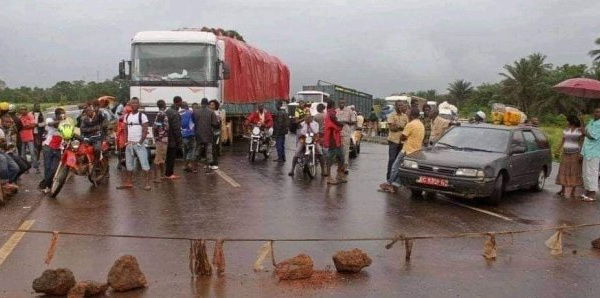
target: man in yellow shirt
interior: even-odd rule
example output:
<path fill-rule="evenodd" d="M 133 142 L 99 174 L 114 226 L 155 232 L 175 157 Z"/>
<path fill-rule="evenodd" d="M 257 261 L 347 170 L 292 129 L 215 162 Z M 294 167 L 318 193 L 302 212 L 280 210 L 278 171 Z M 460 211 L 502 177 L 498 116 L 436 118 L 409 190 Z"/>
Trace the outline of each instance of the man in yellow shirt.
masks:
<path fill-rule="evenodd" d="M 408 103 L 405 101 L 395 101 L 395 111 L 390 114 L 387 118 L 387 124 L 389 129 L 389 133 L 387 138 L 388 144 L 388 154 L 389 152 L 388 165 L 386 175 L 386 180 L 390 178 L 391 169 L 394 162 L 396 158 L 402 149 L 401 136 L 404 128 L 408 122 L 408 118 L 406 114 Z"/>
<path fill-rule="evenodd" d="M 400 186 L 398 176 L 399 169 L 405 156 L 413 153 L 422 149 L 424 137 L 425 137 L 425 128 L 420 119 L 420 111 L 417 109 L 411 109 L 409 116 L 410 122 L 405 126 L 400 138 L 401 141 L 404 142 L 401 152 L 397 157 L 393 163 L 390 175 L 386 183 L 381 184 L 380 187 L 384 191 L 392 193 L 396 192 L 398 186 Z"/>

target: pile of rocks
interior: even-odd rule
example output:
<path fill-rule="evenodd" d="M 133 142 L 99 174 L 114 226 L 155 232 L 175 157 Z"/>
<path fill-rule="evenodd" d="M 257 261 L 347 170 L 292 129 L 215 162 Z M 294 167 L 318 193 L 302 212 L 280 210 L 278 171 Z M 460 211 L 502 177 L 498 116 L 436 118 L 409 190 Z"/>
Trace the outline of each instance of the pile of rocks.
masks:
<path fill-rule="evenodd" d="M 53 296 L 66 296 L 69 298 L 75 298 L 93 296 L 103 294 L 107 291 L 109 287 L 114 291 L 120 292 L 127 291 L 143 287 L 147 287 L 147 282 L 145 276 L 141 270 L 137 260 L 134 256 L 128 255 L 124 255 L 115 261 L 108 274 L 107 283 L 103 283 L 92 281 L 86 281 L 76 282 L 73 272 L 67 268 L 51 269 L 45 270 L 40 277 L 35 279 L 32 286 L 35 292 Z"/>

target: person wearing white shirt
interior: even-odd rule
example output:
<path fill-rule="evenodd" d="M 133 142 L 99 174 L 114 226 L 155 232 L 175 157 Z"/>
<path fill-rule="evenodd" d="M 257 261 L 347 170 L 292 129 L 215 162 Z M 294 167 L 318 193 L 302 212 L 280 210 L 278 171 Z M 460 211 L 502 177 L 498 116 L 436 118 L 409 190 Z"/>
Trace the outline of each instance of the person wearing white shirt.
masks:
<path fill-rule="evenodd" d="M 318 139 L 319 131 L 319 124 L 315 121 L 313 121 L 313 117 L 309 114 L 305 116 L 304 121 L 300 123 L 300 127 L 297 131 L 298 138 L 297 143 L 297 149 L 292 161 L 292 168 L 288 174 L 289 176 L 293 176 L 295 168 L 298 162 L 298 158 L 304 154 L 305 154 L 305 140 L 308 135 L 312 133 L 315 139 Z M 321 148 L 317 148 L 316 153 L 317 151 L 318 156 L 321 166 L 322 174 L 324 174 L 323 170 L 324 168 L 324 161 L 322 155 L 323 154 L 319 154 Z"/>

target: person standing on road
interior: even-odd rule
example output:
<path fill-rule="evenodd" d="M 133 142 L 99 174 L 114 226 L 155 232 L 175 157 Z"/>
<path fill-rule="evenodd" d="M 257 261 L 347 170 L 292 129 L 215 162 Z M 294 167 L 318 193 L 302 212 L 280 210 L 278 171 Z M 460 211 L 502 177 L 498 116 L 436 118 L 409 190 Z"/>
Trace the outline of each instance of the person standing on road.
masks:
<path fill-rule="evenodd" d="M 128 189 L 133 187 L 132 183 L 133 173 L 136 157 L 139 162 L 145 177 L 144 190 L 151 190 L 150 181 L 151 177 L 150 172 L 150 167 L 148 157 L 148 151 L 144 145 L 145 140 L 149 129 L 148 120 L 147 116 L 143 113 L 139 111 L 139 100 L 137 97 L 133 97 L 130 101 L 131 112 L 125 117 L 125 132 L 127 143 L 125 151 L 126 167 L 126 173 L 124 177 L 123 184 L 117 186 L 117 189 Z"/>
<path fill-rule="evenodd" d="M 155 155 L 153 168 L 154 176 L 154 183 L 161 183 L 163 178 L 161 175 L 164 175 L 165 171 L 165 163 L 167 151 L 169 134 L 169 120 L 166 114 L 166 102 L 162 99 L 157 101 L 157 106 L 159 110 L 157 114 L 154 122 L 152 127 L 155 144 Z"/>
<path fill-rule="evenodd" d="M 393 164 L 390 176 L 386 183 L 381 184 L 380 188 L 384 191 L 392 193 L 396 192 L 398 187 L 400 186 L 399 181 L 399 169 L 405 156 L 417 151 L 422 150 L 424 137 L 425 137 L 425 128 L 423 124 L 420 120 L 420 112 L 418 108 L 414 108 L 410 110 L 409 119 L 409 123 L 404 128 L 399 140 L 404 143 L 401 150 Z"/>
<path fill-rule="evenodd" d="M 328 159 L 327 164 L 327 172 L 328 176 L 327 183 L 333 185 L 348 182 L 345 176 L 344 159 L 344 155 L 342 151 L 342 141 L 341 132 L 343 125 L 337 119 L 335 107 L 335 102 L 331 101 L 327 101 L 327 115 L 325 119 L 325 125 L 323 145 L 327 150 L 327 155 Z M 335 159 L 337 166 L 337 174 L 336 178 L 332 178 L 331 167 Z"/>
<path fill-rule="evenodd" d="M 179 112 L 181 119 L 181 126 L 183 157 L 185 161 L 184 171 L 189 172 L 197 172 L 194 166 L 196 151 L 195 126 L 194 122 L 193 111 L 188 107 L 187 103 L 183 102 L 182 108 Z"/>
<path fill-rule="evenodd" d="M 216 116 L 218 120 L 218 128 L 213 130 L 213 140 L 212 151 L 213 159 L 209 166 L 211 170 L 218 170 L 218 163 L 219 151 L 221 132 L 221 127 L 223 120 L 221 117 L 220 104 L 218 100 L 214 99 L 209 101 L 209 108 Z"/>
<path fill-rule="evenodd" d="M 595 196 L 598 189 L 598 175 L 600 160 L 600 108 L 595 108 L 593 116 L 594 119 L 589 122 L 584 131 L 585 138 L 582 149 L 583 163 L 582 167 L 583 169 L 583 183 L 585 192 L 581 197 L 583 201 L 592 202 L 596 200 Z"/>
<path fill-rule="evenodd" d="M 19 133 L 21 141 L 21 155 L 22 159 L 27 160 L 26 157 L 28 151 L 31 157 L 31 162 L 37 174 L 41 173 L 38 166 L 38 162 L 36 158 L 37 154 L 35 147 L 34 136 L 34 130 L 37 126 L 36 120 L 33 113 L 28 112 L 26 105 L 21 105 L 19 109 L 20 114 L 19 118 L 22 124 L 22 127 Z"/>
<path fill-rule="evenodd" d="M 39 165 L 40 157 L 42 149 L 42 144 L 44 137 L 44 133 L 45 121 L 43 113 L 41 111 L 39 102 L 33 105 L 32 113 L 36 121 L 36 126 L 33 131 L 34 135 L 34 142 L 36 154 L 35 158 Z"/>
<path fill-rule="evenodd" d="M 433 118 L 432 119 L 433 113 L 431 110 L 431 106 L 427 104 L 424 104 L 422 108 L 423 116 L 422 114 L 421 121 L 425 128 L 425 136 L 423 142 L 424 146 L 429 146 L 432 128 Z"/>
<path fill-rule="evenodd" d="M 286 162 L 285 147 L 285 140 L 288 130 L 289 121 L 287 112 L 283 108 L 283 102 L 279 101 L 276 104 L 277 111 L 274 116 L 273 133 L 274 138 L 275 138 L 277 154 L 277 159 L 274 160 L 277 162 Z"/>
<path fill-rule="evenodd" d="M 61 108 L 57 108 L 54 113 L 55 114 L 53 118 L 47 118 L 45 127 L 46 133 L 46 137 L 43 143 L 42 152 L 43 150 L 44 172 L 44 177 L 39 185 L 39 189 L 45 193 L 49 193 L 53 177 L 58 167 L 61 156 L 61 152 L 62 138 L 56 129 L 62 120 L 66 119 L 66 114 L 65 110 Z"/>
<path fill-rule="evenodd" d="M 175 96 L 173 99 L 173 105 L 167 109 L 165 113 L 168 118 L 168 123 L 169 127 L 168 132 L 168 143 L 166 155 L 165 167 L 165 171 L 164 173 L 167 178 L 172 180 L 180 178 L 174 174 L 174 169 L 176 156 L 182 145 L 181 122 L 178 110 L 181 108 L 183 101 L 180 96 Z"/>
<path fill-rule="evenodd" d="M 561 185 L 561 189 L 557 194 L 566 198 L 573 198 L 576 188 L 583 184 L 582 178 L 581 151 L 581 147 L 583 140 L 583 133 L 580 120 L 574 115 L 569 115 L 567 118 L 567 128 L 563 132 L 561 143 L 561 149 L 562 153 L 558 173 L 556 180 L 556 184 Z"/>
<path fill-rule="evenodd" d="M 208 166 L 212 163 L 213 155 L 213 130 L 219 128 L 219 122 L 215 113 L 208 108 L 209 103 L 207 99 L 203 98 L 201 102 L 201 109 L 195 110 L 194 112 L 195 132 L 197 143 L 197 160 L 200 161 L 201 157 L 201 148 L 203 148 L 206 155 L 206 162 L 205 173 L 211 174 L 213 170 Z"/>
<path fill-rule="evenodd" d="M 345 99 L 341 98 L 338 101 L 338 108 L 336 111 L 336 116 L 338 121 L 343 124 L 341 133 L 342 141 L 342 148 L 344 157 L 344 161 L 345 173 L 348 173 L 349 162 L 350 140 L 352 136 L 352 127 L 356 122 L 356 115 L 350 107 L 346 107 L 346 103 Z"/>
<path fill-rule="evenodd" d="M 392 166 L 402 149 L 401 137 L 404 128 L 407 124 L 409 120 L 406 114 L 407 108 L 407 101 L 395 101 L 395 111 L 390 114 L 387 118 L 387 124 L 389 131 L 387 139 L 388 143 L 388 163 L 386 175 L 386 180 L 389 180 Z"/>

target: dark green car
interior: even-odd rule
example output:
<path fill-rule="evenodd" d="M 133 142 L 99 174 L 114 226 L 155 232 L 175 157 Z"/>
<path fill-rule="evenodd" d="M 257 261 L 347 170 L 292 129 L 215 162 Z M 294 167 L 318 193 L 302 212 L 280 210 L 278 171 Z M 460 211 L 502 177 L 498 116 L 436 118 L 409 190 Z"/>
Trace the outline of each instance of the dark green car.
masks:
<path fill-rule="evenodd" d="M 541 192 L 552 168 L 552 157 L 549 143 L 544 133 L 535 127 L 523 126 L 509 126 L 482 124 L 464 124 L 449 129 L 435 145 L 413 153 L 405 157 L 399 171 L 400 182 L 410 189 L 415 196 L 419 196 L 423 193 L 438 193 L 465 198 L 486 198 L 492 203 L 499 203 L 505 191 L 526 188 L 531 188 Z"/>

